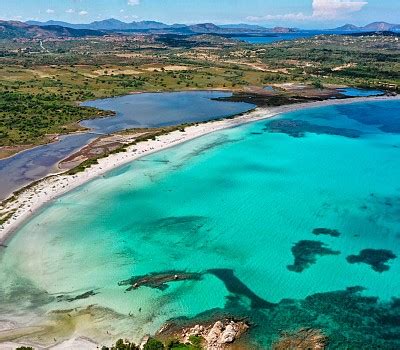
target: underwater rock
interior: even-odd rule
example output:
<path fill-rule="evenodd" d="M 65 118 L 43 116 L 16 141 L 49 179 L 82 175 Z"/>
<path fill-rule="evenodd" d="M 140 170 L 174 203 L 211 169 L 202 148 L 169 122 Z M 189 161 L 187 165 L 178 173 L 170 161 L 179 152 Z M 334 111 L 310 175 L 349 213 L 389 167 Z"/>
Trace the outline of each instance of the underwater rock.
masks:
<path fill-rule="evenodd" d="M 307 240 L 303 240 L 296 243 L 292 248 L 292 253 L 294 257 L 294 263 L 287 266 L 288 270 L 299 273 L 312 265 L 316 263 L 317 256 L 334 255 L 338 255 L 341 253 L 339 251 L 335 251 L 327 247 L 323 242 Z"/>
<path fill-rule="evenodd" d="M 320 228 L 316 228 L 313 230 L 313 234 L 318 236 L 319 235 L 328 235 L 334 237 L 338 237 L 342 234 L 337 230 L 336 229 Z"/>
<path fill-rule="evenodd" d="M 322 125 L 312 124 L 306 121 L 300 120 L 283 119 L 281 120 L 276 120 L 269 122 L 264 130 L 273 133 L 284 133 L 292 137 L 299 138 L 304 137 L 306 133 L 324 134 L 342 136 L 350 138 L 359 138 L 362 134 L 362 132 L 354 129 L 338 128 L 327 126 Z"/>
<path fill-rule="evenodd" d="M 382 250 L 372 249 L 364 249 L 357 255 L 351 255 L 346 258 L 350 264 L 360 263 L 364 263 L 371 266 L 374 271 L 381 273 L 390 269 L 390 266 L 385 263 L 398 257 L 392 251 L 383 249 Z"/>
<path fill-rule="evenodd" d="M 174 282 L 186 280 L 200 280 L 202 276 L 200 273 L 190 273 L 179 271 L 169 271 L 162 273 L 151 273 L 147 275 L 141 276 L 135 276 L 127 280 L 118 283 L 119 286 L 130 285 L 127 291 L 131 291 L 139 288 L 143 286 L 161 290 L 162 291 L 166 290 L 169 282 Z"/>
<path fill-rule="evenodd" d="M 361 286 L 351 286 L 346 289 L 312 294 L 303 299 L 283 299 L 272 308 L 264 309 L 249 309 L 247 304 L 236 304 L 228 303 L 222 308 L 208 310 L 189 318 L 184 316 L 169 320 L 162 333 L 165 338 L 172 337 L 182 329 L 192 329 L 197 325 L 214 325 L 217 320 L 243 320 L 251 326 L 246 333 L 232 344 L 230 349 L 272 349 L 274 344 L 278 342 L 279 336 L 301 330 L 321 330 L 322 334 L 329 337 L 329 349 L 400 349 L 400 298 L 394 298 L 390 300 L 380 300 L 377 296 L 364 295 L 365 288 Z M 307 331 L 300 334 L 307 335 Z M 285 349 L 298 349 L 294 347 Z"/>
<path fill-rule="evenodd" d="M 89 291 L 84 293 L 76 296 L 74 297 L 69 297 L 65 295 L 61 295 L 57 296 L 57 302 L 66 301 L 70 302 L 83 299 L 86 299 L 92 296 L 94 296 L 99 293 L 97 293 L 92 290 Z"/>
<path fill-rule="evenodd" d="M 296 332 L 283 332 L 281 335 L 279 340 L 273 344 L 272 349 L 275 350 L 285 350 L 289 349 L 302 350 L 321 350 L 326 348 L 328 344 L 328 338 L 323 334 L 321 330 L 308 328 L 309 329 L 301 329 Z"/>
<path fill-rule="evenodd" d="M 251 302 L 251 307 L 254 308 L 266 309 L 274 306 L 274 304 L 267 301 L 263 299 L 257 295 L 245 284 L 237 277 L 235 275 L 233 270 L 229 269 L 211 269 L 206 272 L 214 275 L 222 281 L 229 292 L 234 296 L 243 297 L 247 297 Z"/>

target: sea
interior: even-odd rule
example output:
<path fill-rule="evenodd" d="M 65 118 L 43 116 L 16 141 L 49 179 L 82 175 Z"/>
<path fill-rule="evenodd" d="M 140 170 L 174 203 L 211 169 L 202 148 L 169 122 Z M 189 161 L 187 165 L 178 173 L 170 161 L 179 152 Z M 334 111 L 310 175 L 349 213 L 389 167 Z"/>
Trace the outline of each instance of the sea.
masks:
<path fill-rule="evenodd" d="M 49 203 L 19 229 L 5 247 L 0 248 L 0 330 L 0 341 L 15 340 L 47 345 L 71 337 L 84 336 L 106 345 L 122 337 L 138 341 L 145 334 L 153 334 L 166 322 L 195 322 L 225 315 L 249 320 L 251 327 L 244 339 L 247 349 L 270 349 L 283 332 L 294 332 L 303 328 L 319 329 L 329 338 L 329 349 L 400 349 L 400 184 L 400 101 L 378 101 L 316 107 L 283 114 L 277 117 L 217 132 L 151 155 L 112 171 Z M 170 281 L 161 286 L 145 286 L 135 289 L 129 288 L 129 279 L 134 278 L 190 274 L 197 277 Z"/>

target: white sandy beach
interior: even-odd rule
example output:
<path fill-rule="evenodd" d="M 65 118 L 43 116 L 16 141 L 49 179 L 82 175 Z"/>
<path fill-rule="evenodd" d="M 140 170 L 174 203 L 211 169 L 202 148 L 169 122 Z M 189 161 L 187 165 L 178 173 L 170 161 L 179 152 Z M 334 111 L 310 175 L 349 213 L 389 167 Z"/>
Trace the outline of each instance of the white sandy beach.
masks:
<path fill-rule="evenodd" d="M 72 339 L 62 342 L 55 346 L 51 347 L 52 350 L 72 350 L 76 349 L 83 350 L 92 350 L 99 349 L 100 346 L 88 339 L 80 337 L 76 338 Z M 0 350 L 13 350 L 18 347 L 29 346 L 33 346 L 28 344 L 11 342 L 8 342 L 0 344 Z M 35 350 L 41 350 L 50 349 L 47 347 L 42 347 L 35 344 Z"/>
<path fill-rule="evenodd" d="M 0 226 L 0 245 L 5 245 L 7 240 L 16 229 L 46 203 L 66 193 L 99 176 L 103 175 L 111 170 L 145 156 L 216 131 L 269 118 L 282 113 L 303 109 L 324 106 L 369 101 L 398 100 L 400 96 L 383 97 L 354 98 L 342 100 L 333 100 L 284 106 L 273 108 L 258 108 L 253 111 L 234 118 L 208 122 L 194 126 L 187 127 L 184 132 L 176 131 L 160 136 L 155 140 L 144 141 L 128 148 L 126 152 L 111 155 L 99 160 L 99 164 L 94 165 L 82 172 L 75 175 L 51 175 L 23 191 L 16 197 L 4 202 L 0 209 L 1 213 L 14 213 L 7 221 Z"/>

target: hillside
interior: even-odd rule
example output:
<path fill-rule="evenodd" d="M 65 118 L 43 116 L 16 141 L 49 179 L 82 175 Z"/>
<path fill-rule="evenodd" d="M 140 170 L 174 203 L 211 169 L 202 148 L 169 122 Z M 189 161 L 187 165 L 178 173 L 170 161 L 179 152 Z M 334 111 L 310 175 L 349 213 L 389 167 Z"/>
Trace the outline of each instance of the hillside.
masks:
<path fill-rule="evenodd" d="M 70 37 L 102 36 L 105 34 L 104 32 L 87 29 L 77 29 L 69 28 L 57 25 L 47 25 L 43 26 L 31 25 L 22 22 L 12 21 L 0 21 L 0 39 L 20 39 L 47 38 Z"/>
<path fill-rule="evenodd" d="M 352 24 L 347 24 L 345 25 L 344 25 L 340 27 L 334 29 L 334 30 L 343 31 L 359 31 L 360 29 L 360 27 L 358 27 Z"/>
<path fill-rule="evenodd" d="M 353 24 L 347 24 L 343 26 L 334 29 L 334 30 L 347 31 L 370 31 L 368 32 L 377 31 L 396 31 L 400 30 L 400 24 L 392 24 L 385 22 L 375 22 L 371 23 L 366 25 L 367 26 L 360 27 Z"/>

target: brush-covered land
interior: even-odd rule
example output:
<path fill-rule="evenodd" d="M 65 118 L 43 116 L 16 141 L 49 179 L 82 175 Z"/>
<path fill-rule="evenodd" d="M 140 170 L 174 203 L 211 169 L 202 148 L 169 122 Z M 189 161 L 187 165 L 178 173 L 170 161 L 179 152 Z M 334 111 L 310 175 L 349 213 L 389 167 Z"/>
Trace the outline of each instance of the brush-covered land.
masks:
<path fill-rule="evenodd" d="M 79 106 L 81 101 L 136 92 L 149 92 L 197 89 L 224 89 L 236 91 L 257 91 L 268 85 L 273 85 L 279 94 L 292 97 L 299 93 L 287 87 L 286 83 L 307 84 L 319 89 L 328 86 L 353 86 L 378 88 L 393 91 L 400 91 L 400 43 L 397 36 L 372 35 L 356 36 L 324 36 L 266 45 L 253 45 L 216 35 L 136 35 L 113 35 L 93 37 L 40 40 L 34 39 L 0 40 L 0 147 L 34 145 L 49 142 L 49 135 L 73 132 L 82 129 L 77 122 L 83 119 L 105 116 L 110 112 Z"/>

